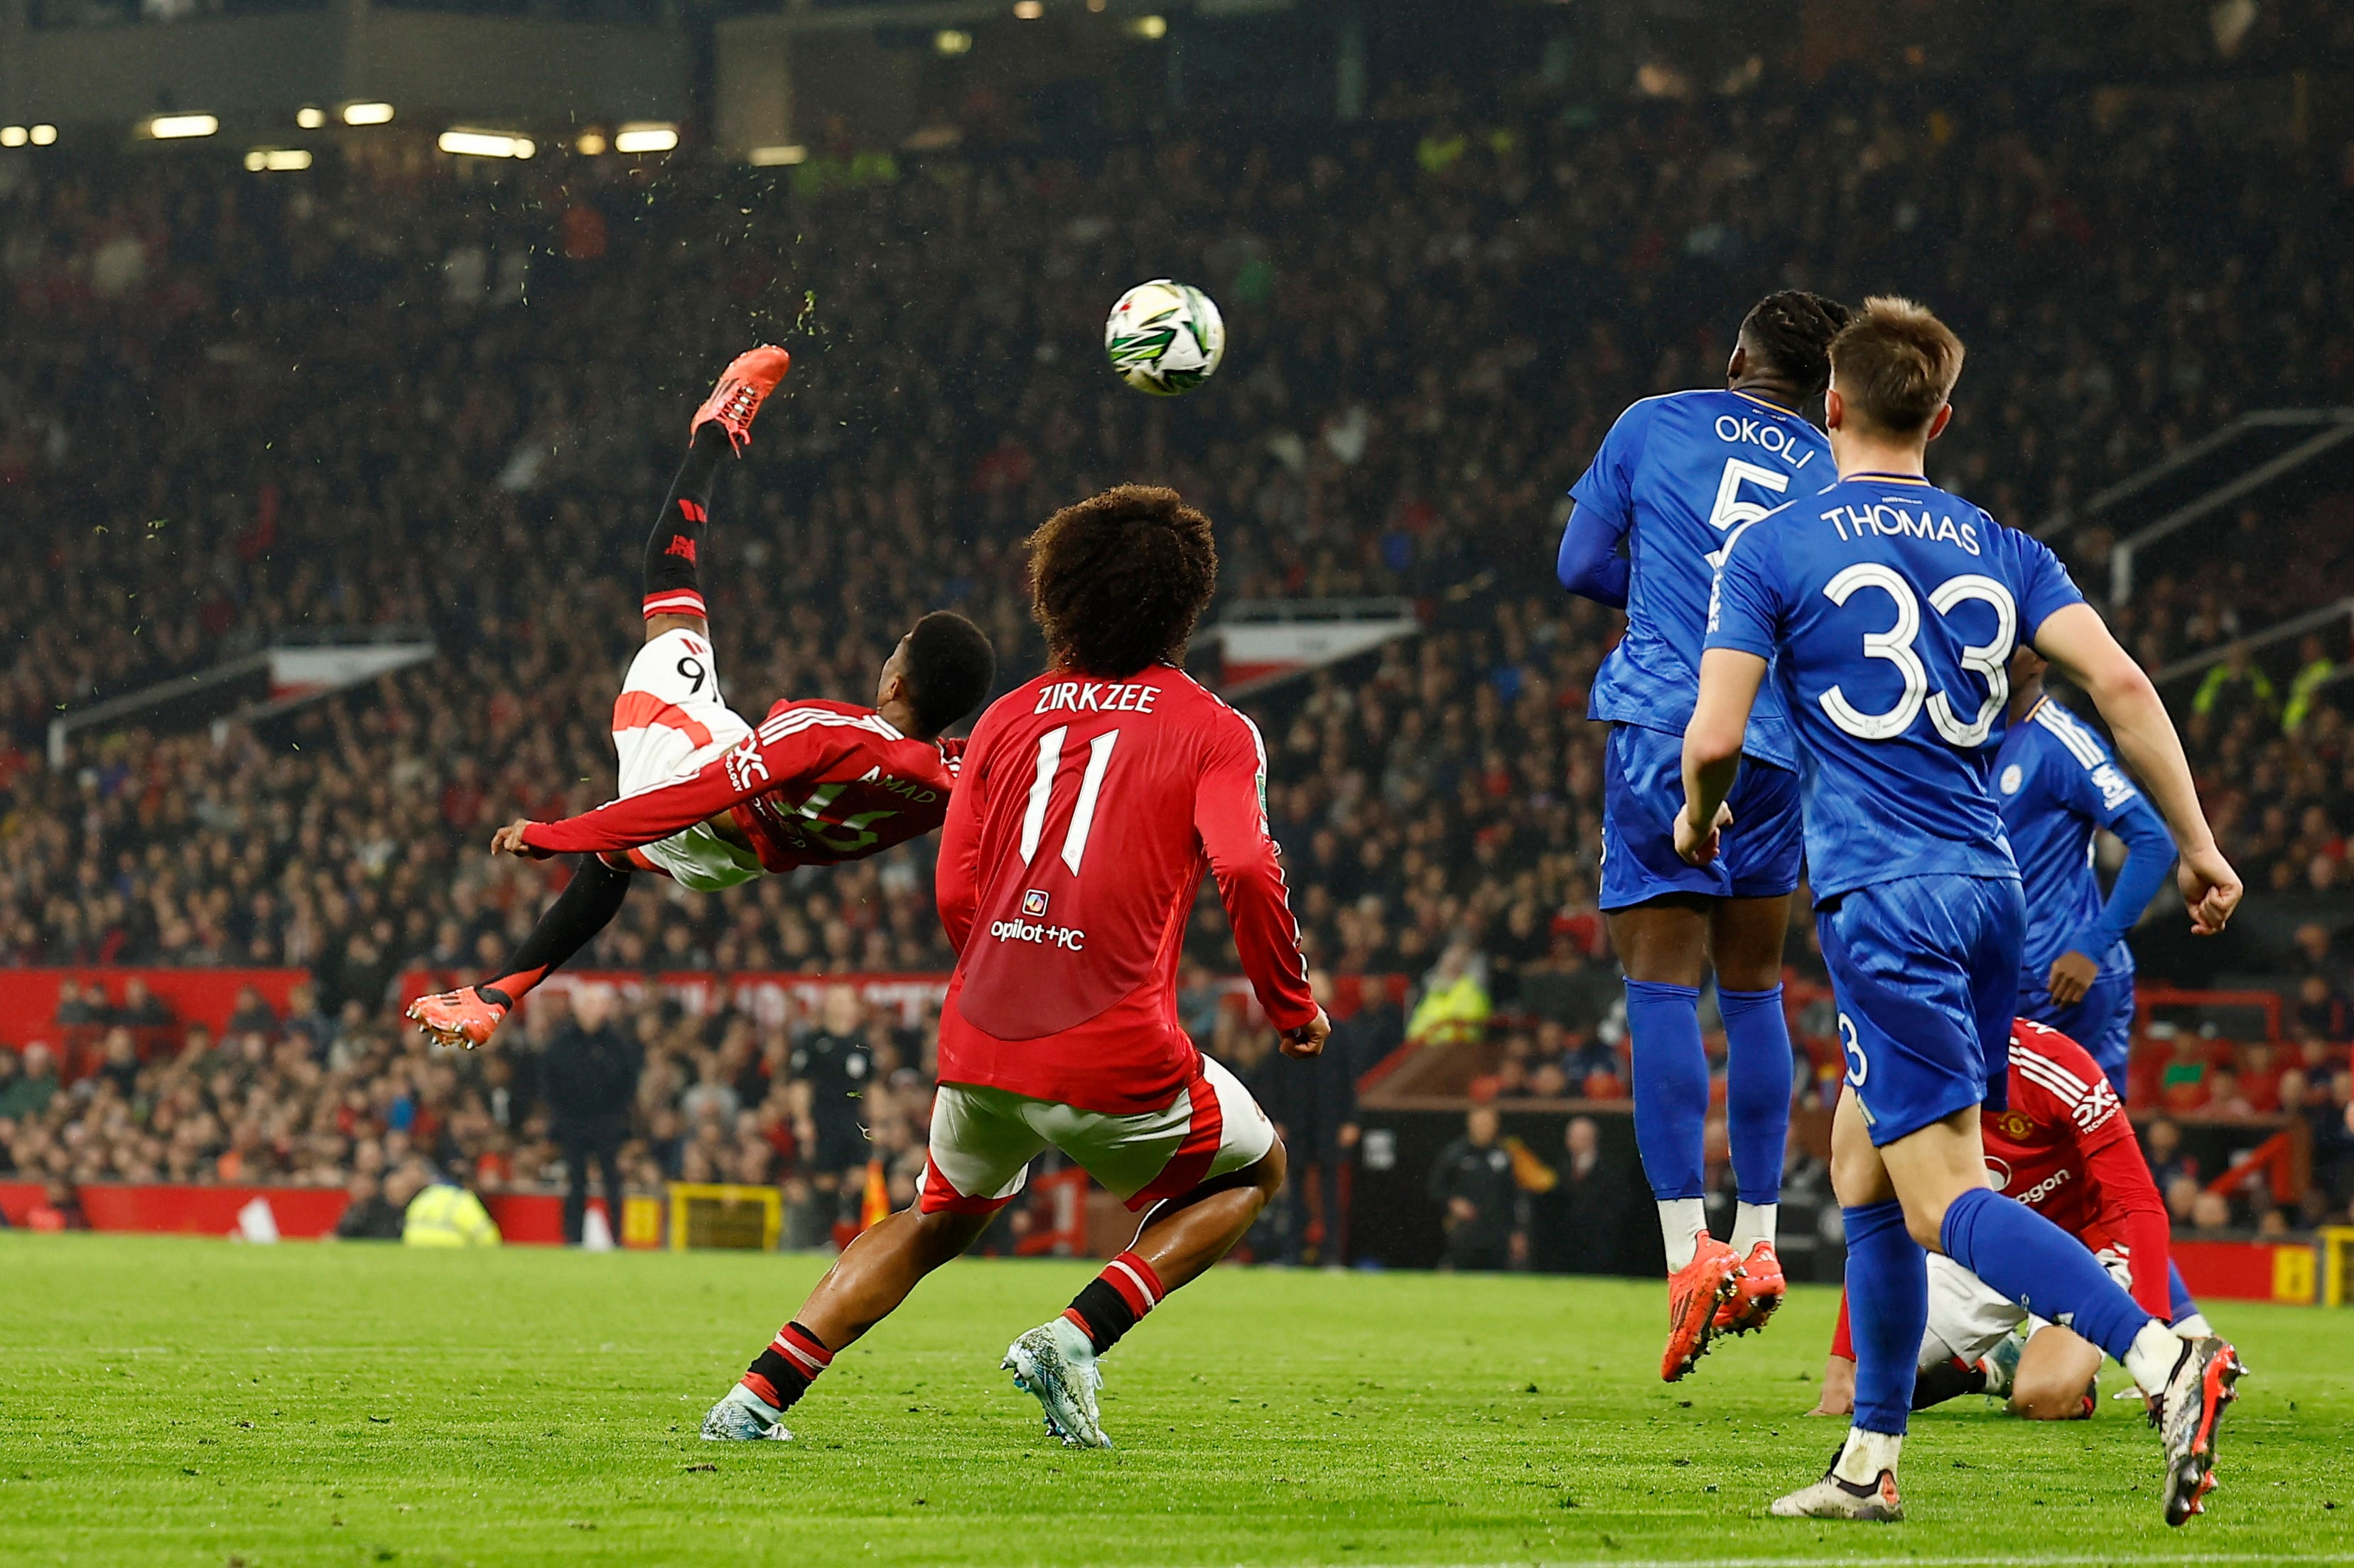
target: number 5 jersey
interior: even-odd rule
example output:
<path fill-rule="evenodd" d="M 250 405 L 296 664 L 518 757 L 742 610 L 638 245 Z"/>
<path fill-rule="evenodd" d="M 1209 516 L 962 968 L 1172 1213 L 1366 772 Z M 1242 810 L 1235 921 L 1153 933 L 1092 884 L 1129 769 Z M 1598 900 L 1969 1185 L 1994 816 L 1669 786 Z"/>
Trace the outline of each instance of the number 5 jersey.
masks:
<path fill-rule="evenodd" d="M 1177 668 L 1156 664 L 1120 681 L 1050 671 L 996 701 L 977 723 L 943 829 L 938 872 L 938 910 L 959 959 L 940 1019 L 939 1079 L 1119 1116 L 1161 1108 L 1195 1076 L 1198 1054 L 1176 1019 L 1175 975 L 1203 872 L 1215 875 L 1244 970 L 1274 1026 L 1287 1030 L 1306 1024 L 1317 1012 L 1265 807 L 1266 757 L 1257 727 Z"/>

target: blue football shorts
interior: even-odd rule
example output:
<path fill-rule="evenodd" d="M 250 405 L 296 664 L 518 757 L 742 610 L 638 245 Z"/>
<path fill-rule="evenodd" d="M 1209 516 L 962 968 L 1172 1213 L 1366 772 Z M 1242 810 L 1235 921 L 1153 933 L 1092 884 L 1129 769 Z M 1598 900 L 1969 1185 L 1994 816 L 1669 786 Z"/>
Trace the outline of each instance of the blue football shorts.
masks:
<path fill-rule="evenodd" d="M 2047 990 L 2048 975 L 2022 976 L 2016 1008 L 2019 1016 L 2046 1025 L 2072 1038 L 2094 1058 L 2122 1099 L 2126 1093 L 2126 1078 L 2136 1007 L 2134 969 L 2105 962 L 2084 998 L 2071 1008 L 2055 1005 Z"/>
<path fill-rule="evenodd" d="M 1714 897 L 1766 897 L 1787 895 L 1797 887 L 1804 852 L 1798 774 L 1745 756 L 1728 801 L 1735 821 L 1721 838 L 1719 856 L 1708 867 L 1691 866 L 1674 852 L 1673 823 L 1684 802 L 1681 735 L 1617 723 L 1610 730 L 1605 758 L 1604 838 L 1599 904 L 1606 912 L 1628 907 L 1670 894 L 1696 894 Z"/>
<path fill-rule="evenodd" d="M 1817 907 L 1818 934 L 1832 983 L 1848 1086 L 1856 1094 L 1874 1146 L 1884 1146 L 1973 1105 L 1998 1111 L 2006 1105 L 2008 1049 L 2025 920 L 2020 884 L 2012 879 L 1936 874 L 1902 878 L 1850 890 Z"/>

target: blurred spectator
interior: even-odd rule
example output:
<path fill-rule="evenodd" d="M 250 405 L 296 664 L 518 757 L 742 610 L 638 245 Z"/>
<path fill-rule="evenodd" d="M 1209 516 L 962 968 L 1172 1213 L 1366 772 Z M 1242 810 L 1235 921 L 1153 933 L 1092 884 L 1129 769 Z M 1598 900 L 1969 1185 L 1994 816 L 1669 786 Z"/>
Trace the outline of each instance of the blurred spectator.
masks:
<path fill-rule="evenodd" d="M 1485 987 L 1484 962 L 1471 944 L 1459 940 L 1450 943 L 1423 979 L 1422 994 L 1408 1020 L 1406 1031 L 1408 1041 L 1424 1047 L 1443 1046 L 1478 1039 L 1492 1008 Z"/>
<path fill-rule="evenodd" d="M 111 1011 L 111 1021 L 136 1028 L 154 1028 L 169 1026 L 174 1021 L 170 1009 L 141 976 L 134 974 L 125 980 L 121 1004 Z"/>
<path fill-rule="evenodd" d="M 2161 1193 L 2169 1192 L 2178 1178 L 2196 1176 L 2196 1171 L 2181 1152 L 2181 1134 L 2179 1127 L 2172 1120 L 2161 1118 L 2148 1123 L 2143 1132 L 2146 1157 L 2156 1186 Z"/>
<path fill-rule="evenodd" d="M 410 1161 L 387 1181 L 387 1199 L 401 1204 L 403 1211 L 401 1239 L 405 1245 L 443 1248 L 500 1245 L 504 1238 L 477 1194 L 431 1171 L 421 1161 Z"/>
<path fill-rule="evenodd" d="M 808 1117 L 814 1139 L 805 1164 L 817 1192 L 835 1195 L 845 1211 L 856 1201 L 858 1182 L 851 1178 L 863 1174 L 869 1152 L 866 1130 L 861 1120 L 861 1102 L 874 1072 L 873 1054 L 864 1034 L 865 1008 L 855 988 L 848 985 L 829 986 L 823 998 L 821 1024 L 794 1046 L 789 1061 L 794 1076 L 808 1086 Z"/>
<path fill-rule="evenodd" d="M 1296 1062 L 1270 1047 L 1251 1086 L 1287 1148 L 1288 1175 L 1279 1201 L 1288 1210 L 1281 1231 L 1284 1261 L 1296 1265 L 1307 1261 L 1311 1245 L 1318 1263 L 1337 1267 L 1346 1259 L 1346 1193 L 1360 1130 L 1357 1121 L 1356 1070 L 1345 1040 L 1337 1050 L 1330 1038 L 1323 1052 L 1314 1058 Z M 1333 999 L 1328 976 L 1313 977 L 1319 1001 L 1330 1009 Z"/>
<path fill-rule="evenodd" d="M 403 1232 L 404 1206 L 388 1201 L 376 1176 L 364 1171 L 354 1174 L 347 1185 L 348 1202 L 333 1233 L 334 1238 L 346 1240 L 400 1240 Z"/>
<path fill-rule="evenodd" d="M 103 1021 L 107 1012 L 102 988 L 93 984 L 87 993 L 80 981 L 69 976 L 59 980 L 58 1003 L 53 1018 L 54 1024 L 62 1029 L 95 1024 Z"/>
<path fill-rule="evenodd" d="M 610 1229 L 619 1232 L 623 1193 L 619 1160 L 643 1063 L 642 1049 L 613 1021 L 615 1000 L 610 986 L 599 983 L 575 987 L 572 997 L 572 1018 L 556 1033 L 540 1058 L 540 1097 L 553 1115 L 553 1133 L 567 1169 L 563 1223 L 567 1243 L 581 1243 L 590 1163 L 594 1161 Z"/>
<path fill-rule="evenodd" d="M 2201 1191 L 2192 1202 L 2190 1210 L 2190 1227 L 2194 1233 L 2213 1235 L 2233 1229 L 2234 1220 L 2231 1203 L 2221 1193 Z"/>
<path fill-rule="evenodd" d="M 1598 1127 L 1591 1117 L 1571 1117 L 1564 1128 L 1564 1154 L 1555 1186 L 1527 1197 L 1529 1267 L 1543 1273 L 1603 1274 L 1618 1272 L 1622 1266 L 1620 1224 L 1626 1213 L 1629 1173 L 1602 1155 Z"/>
<path fill-rule="evenodd" d="M 1500 1119 L 1493 1107 L 1476 1106 L 1466 1114 L 1465 1133 L 1447 1145 L 1434 1162 L 1426 1185 L 1430 1198 L 1441 1207 L 1447 1237 L 1441 1267 L 1455 1270 L 1500 1270 L 1509 1266 L 1517 1193 L 1511 1154 L 1499 1143 Z"/>
<path fill-rule="evenodd" d="M 89 1230 L 90 1225 L 76 1191 L 71 1183 L 62 1180 L 53 1180 L 46 1184 L 43 1195 L 27 1213 L 26 1228 L 32 1231 L 51 1233 Z"/>
<path fill-rule="evenodd" d="M 255 986 L 249 984 L 239 987 L 233 1010 L 224 1027 L 224 1032 L 230 1034 L 248 1033 L 273 1034 L 277 1032 L 279 1020 Z"/>
<path fill-rule="evenodd" d="M 25 1046 L 18 1063 L 20 1072 L 0 1090 L 0 1118 L 21 1122 L 43 1115 L 59 1089 L 53 1054 L 47 1044 L 36 1042 Z M 5 1047 L 0 1047 L 0 1054 L 5 1054 Z"/>

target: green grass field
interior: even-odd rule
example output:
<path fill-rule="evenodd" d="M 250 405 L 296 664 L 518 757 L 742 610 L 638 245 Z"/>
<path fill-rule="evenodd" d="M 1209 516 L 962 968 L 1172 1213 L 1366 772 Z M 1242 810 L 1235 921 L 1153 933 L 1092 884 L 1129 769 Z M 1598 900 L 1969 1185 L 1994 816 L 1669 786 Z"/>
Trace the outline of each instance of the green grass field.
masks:
<path fill-rule="evenodd" d="M 1035 1407 L 995 1366 L 1010 1338 L 1059 1308 L 1088 1274 L 1080 1264 L 959 1263 L 851 1351 L 794 1414 L 795 1443 L 720 1447 L 696 1439 L 697 1420 L 822 1268 L 812 1258 L 742 1255 L 464 1254 L 117 1237 L 0 1235 L 0 1562 L 187 1564 L 639 1563 L 1466 1563 L 1893 1557 L 1916 1562 L 2283 1562 L 2354 1559 L 2354 1313 L 2228 1306 L 2214 1313 L 2255 1369 L 2224 1433 L 2222 1482 L 2208 1517 L 2173 1532 L 2158 1518 L 2155 1437 L 2119 1404 L 2088 1424 L 2030 1427 L 1970 1399 L 1916 1420 L 1905 1458 L 1906 1524 L 1838 1528 L 1768 1520 L 1765 1502 L 1820 1471 L 1837 1433 L 1805 1418 L 1836 1301 L 1826 1289 L 1803 1290 L 1768 1334 L 1722 1349 L 1683 1386 L 1656 1381 L 1660 1289 L 1647 1283 L 1222 1270 L 1174 1298 L 1108 1359 L 1105 1416 L 1118 1450 L 1070 1454 L 1043 1439 Z"/>

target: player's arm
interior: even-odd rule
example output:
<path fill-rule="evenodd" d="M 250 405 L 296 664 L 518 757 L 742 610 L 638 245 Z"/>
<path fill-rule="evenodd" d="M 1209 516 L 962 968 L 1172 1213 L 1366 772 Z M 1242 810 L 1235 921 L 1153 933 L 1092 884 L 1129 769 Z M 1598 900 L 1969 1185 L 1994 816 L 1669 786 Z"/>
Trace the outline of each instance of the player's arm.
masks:
<path fill-rule="evenodd" d="M 1776 647 L 1780 627 L 1779 555 L 1773 546 L 1773 514 L 1737 528 L 1727 541 L 1712 590 L 1694 713 L 1685 730 L 1682 767 L 1686 800 L 1674 827 L 1676 852 L 1690 863 L 1703 866 L 1715 858 L 1720 831 L 1733 820 L 1723 804 L 1736 778 L 1748 719 Z"/>
<path fill-rule="evenodd" d="M 1240 961 L 1268 1019 L 1283 1035 L 1286 1054 L 1312 1055 L 1320 1052 L 1331 1025 L 1314 999 L 1276 845 L 1267 828 L 1262 804 L 1263 753 L 1255 726 L 1238 715 L 1214 744 L 1195 793 L 1194 825 L 1226 909 Z"/>
<path fill-rule="evenodd" d="M 775 784 L 760 757 L 757 736 L 686 778 L 607 803 L 592 810 L 553 822 L 518 821 L 498 830 L 492 842 L 492 851 L 538 859 L 558 853 L 620 851 L 653 843 L 727 810 Z"/>
<path fill-rule="evenodd" d="M 2098 1212 L 2105 1225 L 2129 1251 L 2132 1296 L 2146 1311 L 2162 1322 L 2169 1319 L 2172 1312 L 2168 1276 L 2170 1219 L 2146 1161 L 2120 1110 L 2113 1123 L 2117 1134 L 2083 1150 L 2086 1177 L 2098 1189 Z"/>
<path fill-rule="evenodd" d="M 2203 812 L 2180 741 L 2158 694 L 2147 674 L 2116 641 L 2096 611 L 2080 599 L 2044 615 L 2032 638 L 2034 647 L 2090 695 L 2111 730 L 2118 751 L 2164 817 L 2181 858 L 2178 879 L 2197 934 L 2211 935 L 2222 930 L 2243 895 L 2242 880 L 2217 847 Z"/>
<path fill-rule="evenodd" d="M 1620 549 L 1628 532 L 1628 519 L 1624 512 L 1613 514 L 1596 507 L 1574 503 L 1557 550 L 1556 575 L 1562 586 L 1571 593 L 1621 610 L 1626 608 L 1632 564 Z"/>
<path fill-rule="evenodd" d="M 1768 666 L 1766 658 L 1739 650 L 1712 647 L 1702 652 L 1695 711 L 1685 733 L 1682 763 L 1686 803 L 1675 824 L 1676 849 L 1689 863 L 1702 866 L 1715 858 L 1720 831 L 1733 821 L 1724 802 L 1737 777 L 1748 717 Z"/>
<path fill-rule="evenodd" d="M 2079 1001 L 2099 973 L 2099 959 L 2126 937 L 2147 909 L 2175 862 L 2175 846 L 2164 822 L 2137 790 L 2113 809 L 2096 809 L 2094 818 L 2124 842 L 2127 853 L 2095 922 L 2070 938 L 2069 948 L 2055 960 L 2047 986 L 2055 1002 L 2067 1007 Z M 2099 808 L 2097 786 L 2090 788 Z"/>
<path fill-rule="evenodd" d="M 951 948 L 961 954 L 976 917 L 980 898 L 980 853 L 981 818 L 981 771 L 969 747 L 943 821 L 935 874 L 936 901 L 939 917 Z"/>

